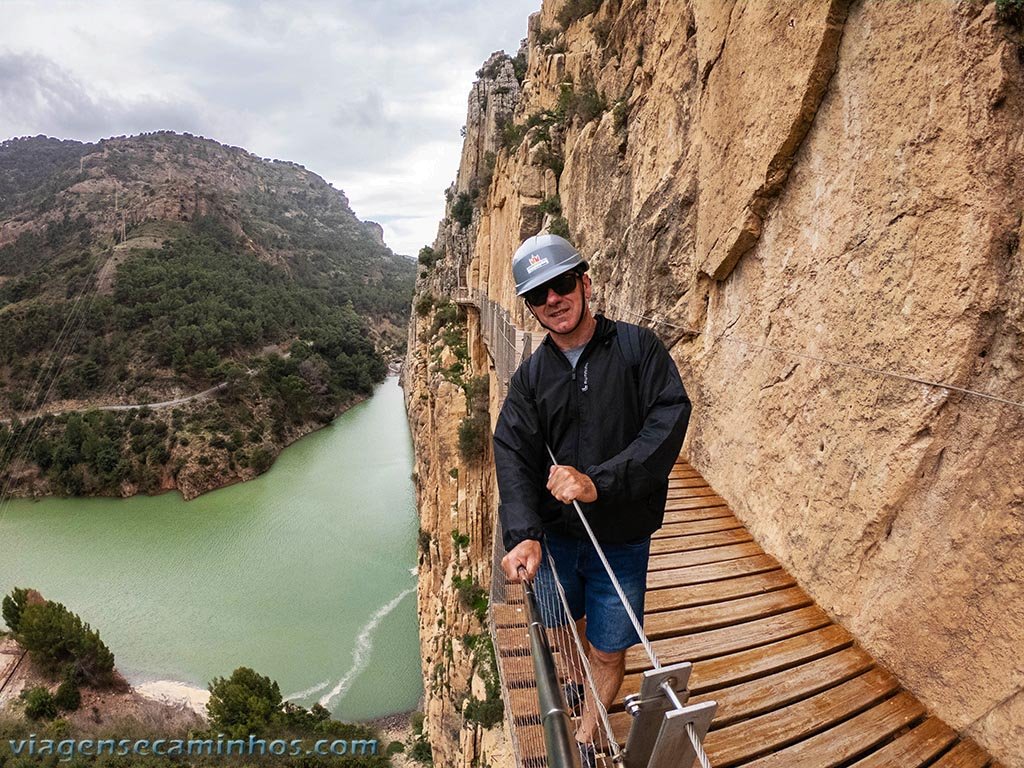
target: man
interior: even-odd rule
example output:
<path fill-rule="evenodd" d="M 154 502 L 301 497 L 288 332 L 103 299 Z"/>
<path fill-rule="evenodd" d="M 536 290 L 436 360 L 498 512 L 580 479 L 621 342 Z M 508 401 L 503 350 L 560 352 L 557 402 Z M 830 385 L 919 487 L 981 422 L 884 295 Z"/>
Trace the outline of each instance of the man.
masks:
<path fill-rule="evenodd" d="M 681 448 L 691 407 L 674 363 L 662 343 L 650 331 L 590 313 L 591 285 L 587 264 L 569 242 L 555 235 L 540 235 L 527 239 L 512 258 L 517 293 L 549 336 L 514 374 L 495 430 L 494 445 L 505 556 L 501 564 L 507 577 L 517 581 L 519 568 L 524 568 L 544 604 L 558 603 L 546 552 L 550 552 L 593 672 L 599 697 L 607 709 L 622 683 L 626 648 L 640 641 L 571 503 L 579 502 L 637 617 L 642 621 L 650 536 L 662 525 L 669 474 Z M 575 739 L 585 745 L 594 741 L 599 716 L 587 697 Z M 572 653 L 575 648 L 564 627 L 555 630 L 559 647 Z M 570 706 L 581 687 L 566 685 Z M 543 615 L 546 626 L 553 627 L 560 621 L 553 615 Z M 550 463 L 548 445 L 559 463 Z"/>

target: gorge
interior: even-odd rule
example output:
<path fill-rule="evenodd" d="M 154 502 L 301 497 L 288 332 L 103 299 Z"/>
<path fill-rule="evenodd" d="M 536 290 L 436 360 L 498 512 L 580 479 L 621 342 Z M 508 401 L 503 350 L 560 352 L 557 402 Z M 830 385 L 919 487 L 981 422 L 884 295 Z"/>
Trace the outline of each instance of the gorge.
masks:
<path fill-rule="evenodd" d="M 493 686 L 493 672 L 473 639 L 486 631 L 473 611 L 473 587 L 485 592 L 490 582 L 497 494 L 487 442 L 473 440 L 480 423 L 493 424 L 503 395 L 475 311 L 450 304 L 464 291 L 496 303 L 518 327 L 538 331 L 514 296 L 509 259 L 521 240 L 541 229 L 568 234 L 592 266 L 599 310 L 652 327 L 672 350 L 695 405 L 684 454 L 728 502 L 766 551 L 785 565 L 807 592 L 934 713 L 1010 766 L 1024 765 L 1024 677 L 1017 658 L 1024 631 L 1024 485 L 1022 344 L 1024 312 L 1020 243 L 1024 233 L 1024 61 L 1018 24 L 1001 3 L 683 3 L 625 0 L 586 3 L 545 0 L 516 56 L 495 54 L 483 66 L 469 96 L 463 157 L 436 240 L 423 255 L 404 380 L 414 437 L 421 532 L 419 603 L 428 731 L 436 759 L 443 765 L 507 764 L 509 745 L 493 722 L 480 717 Z"/>

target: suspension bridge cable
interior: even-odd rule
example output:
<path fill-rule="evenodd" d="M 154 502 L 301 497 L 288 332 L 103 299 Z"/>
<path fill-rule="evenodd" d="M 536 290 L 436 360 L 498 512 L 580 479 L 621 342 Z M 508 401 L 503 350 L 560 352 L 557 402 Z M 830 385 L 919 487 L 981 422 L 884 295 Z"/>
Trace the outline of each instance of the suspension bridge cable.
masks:
<path fill-rule="evenodd" d="M 591 527 L 575 498 L 572 503 L 619 598 L 654 668 L 661 669 L 661 664 L 651 642 L 644 632 L 641 624 L 632 608 Z M 686 723 L 685 729 L 688 737 L 695 751 L 695 755 L 703 768 L 711 768 L 710 762 L 691 723 Z M 682 705 L 669 685 L 662 688 L 676 706 L 682 710 Z M 550 446 L 546 442 L 545 446 L 553 464 L 559 464 Z"/>
<path fill-rule="evenodd" d="M 645 634 L 641 624 L 632 608 L 591 527 L 577 501 L 573 499 L 572 503 L 586 531 L 605 570 L 608 574 L 611 582 L 647 654 L 655 669 L 660 669 L 662 666 L 650 641 Z M 549 444 L 544 443 L 553 464 L 559 464 Z"/>
<path fill-rule="evenodd" d="M 621 749 L 614 736 L 608 715 L 598 693 L 591 668 L 575 623 L 572 618 L 567 599 L 552 556 L 549 550 L 547 554 L 558 597 L 566 618 L 566 623 L 569 627 L 582 669 L 583 676 L 589 685 L 592 701 L 603 728 L 614 760 L 621 756 Z"/>

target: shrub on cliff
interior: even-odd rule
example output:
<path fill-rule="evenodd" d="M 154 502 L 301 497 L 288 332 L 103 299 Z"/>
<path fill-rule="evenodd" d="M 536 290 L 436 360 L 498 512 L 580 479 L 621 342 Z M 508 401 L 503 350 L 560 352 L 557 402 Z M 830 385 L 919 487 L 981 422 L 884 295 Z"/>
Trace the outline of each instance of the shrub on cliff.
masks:
<path fill-rule="evenodd" d="M 451 210 L 453 220 L 460 224 L 463 228 L 467 228 L 471 224 L 473 215 L 473 208 L 472 199 L 467 192 L 462 192 L 458 194 Z"/>
<path fill-rule="evenodd" d="M 441 256 L 430 246 L 424 246 L 419 250 L 418 259 L 419 264 L 423 265 L 429 270 Z"/>
<path fill-rule="evenodd" d="M 60 709 L 66 711 L 75 711 L 81 706 L 81 695 L 79 690 L 73 679 L 66 679 L 61 683 L 56 692 L 53 699 L 56 706 Z"/>
<path fill-rule="evenodd" d="M 504 706 L 501 698 L 491 698 L 483 699 L 471 698 L 466 702 L 463 713 L 466 720 L 477 723 L 486 728 L 491 728 L 502 722 L 504 711 Z"/>
<path fill-rule="evenodd" d="M 417 299 L 415 305 L 415 310 L 418 317 L 422 318 L 427 316 L 433 308 L 434 304 L 434 298 L 429 294 L 424 294 Z"/>
<path fill-rule="evenodd" d="M 571 240 L 571 232 L 570 232 L 567 220 L 561 216 L 556 216 L 550 223 L 548 229 L 548 234 L 556 235 Z"/>
<path fill-rule="evenodd" d="M 517 124 L 510 119 L 507 119 L 498 123 L 500 135 L 499 145 L 511 153 L 519 147 L 526 133 L 526 126 Z"/>
<path fill-rule="evenodd" d="M 996 8 L 997 18 L 1001 21 L 1017 28 L 1024 28 L 1024 0 L 996 0 Z"/>
<path fill-rule="evenodd" d="M 63 674 L 76 677 L 93 686 L 108 686 L 114 682 L 114 655 L 100 638 L 99 633 L 60 603 L 49 601 L 24 605 L 17 620 L 16 640 L 27 650 L 38 665 L 51 674 Z"/>
<path fill-rule="evenodd" d="M 458 439 L 460 456 L 467 462 L 473 462 L 481 460 L 485 454 L 486 440 L 489 436 L 489 420 L 486 413 L 477 412 L 466 416 L 460 423 L 458 431 Z"/>
<path fill-rule="evenodd" d="M 566 121 L 570 121 L 577 117 L 585 124 L 595 119 L 608 109 L 608 103 L 593 83 L 584 83 L 579 92 L 570 84 L 562 84 L 557 109 L 558 114 L 563 115 Z"/>
<path fill-rule="evenodd" d="M 51 719 L 57 716 L 58 709 L 53 697 L 45 687 L 39 686 L 22 691 L 21 697 L 25 703 L 25 714 L 28 719 L 33 720 Z"/>
<path fill-rule="evenodd" d="M 594 13 L 601 7 L 602 0 L 566 0 L 565 4 L 558 11 L 556 18 L 563 30 L 569 27 L 571 24 L 587 15 Z"/>

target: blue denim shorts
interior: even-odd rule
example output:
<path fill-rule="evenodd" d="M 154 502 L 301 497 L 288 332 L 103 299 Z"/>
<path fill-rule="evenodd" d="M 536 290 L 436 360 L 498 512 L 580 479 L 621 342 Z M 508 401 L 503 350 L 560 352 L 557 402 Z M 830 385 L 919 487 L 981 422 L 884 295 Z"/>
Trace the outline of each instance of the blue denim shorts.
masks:
<path fill-rule="evenodd" d="M 590 540 L 582 540 L 546 533 L 543 544 L 544 556 L 534 584 L 542 620 L 548 628 L 565 625 L 565 612 L 557 592 L 548 558 L 550 552 L 574 622 L 586 616 L 586 636 L 591 645 L 607 653 L 622 651 L 639 642 L 637 634 Z M 642 623 L 650 544 L 650 538 L 631 544 L 602 544 L 602 548 L 635 614 Z"/>

